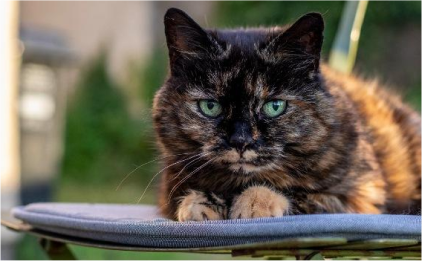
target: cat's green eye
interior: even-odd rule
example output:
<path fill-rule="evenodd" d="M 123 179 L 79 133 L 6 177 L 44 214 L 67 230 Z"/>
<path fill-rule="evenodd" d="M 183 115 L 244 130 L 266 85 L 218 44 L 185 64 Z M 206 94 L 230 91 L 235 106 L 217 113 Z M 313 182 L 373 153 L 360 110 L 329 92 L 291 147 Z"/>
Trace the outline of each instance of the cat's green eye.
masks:
<path fill-rule="evenodd" d="M 286 107 L 286 101 L 282 100 L 273 100 L 264 104 L 263 109 L 264 114 L 268 117 L 276 117 L 280 115 L 285 111 Z"/>
<path fill-rule="evenodd" d="M 217 102 L 213 100 L 200 100 L 198 103 L 199 107 L 203 114 L 204 114 L 209 117 L 216 117 L 220 115 L 222 111 L 222 109 L 221 105 Z"/>

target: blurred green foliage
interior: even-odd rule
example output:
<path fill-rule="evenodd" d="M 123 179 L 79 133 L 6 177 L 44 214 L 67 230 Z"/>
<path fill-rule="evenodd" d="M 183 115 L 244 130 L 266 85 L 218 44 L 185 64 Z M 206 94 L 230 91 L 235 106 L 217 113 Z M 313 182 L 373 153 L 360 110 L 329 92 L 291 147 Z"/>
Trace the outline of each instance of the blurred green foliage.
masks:
<path fill-rule="evenodd" d="M 138 77 L 140 81 L 138 86 L 137 86 L 140 90 L 140 99 L 146 106 L 151 107 L 153 99 L 155 93 L 163 83 L 168 71 L 167 64 L 168 61 L 167 56 L 167 49 L 164 45 L 160 47 L 155 49 L 151 57 L 148 61 L 146 66 L 139 68 L 141 69 L 135 73 L 134 78 Z"/>
<path fill-rule="evenodd" d="M 380 2 L 370 1 L 368 7 L 361 33 L 355 71 L 367 78 L 372 78 L 376 77 L 388 87 L 393 88 L 395 92 L 403 96 L 406 101 L 417 110 L 421 110 L 421 46 L 421 1 L 402 1 Z"/>
<path fill-rule="evenodd" d="M 77 90 L 68 107 L 66 123 L 65 144 L 65 150 L 61 177 L 63 181 L 77 183 L 97 185 L 114 183 L 116 187 L 126 174 L 140 164 L 151 160 L 154 154 L 153 150 L 151 120 L 148 110 L 145 117 L 134 119 L 129 115 L 125 98 L 120 87 L 111 79 L 107 70 L 107 55 L 103 52 L 87 66 L 81 77 Z M 153 165 L 143 168 L 144 175 L 135 175 L 131 177 L 131 181 L 147 182 L 149 174 L 154 170 Z"/>
<path fill-rule="evenodd" d="M 226 254 L 206 254 L 192 253 L 170 252 L 146 252 L 124 251 L 109 250 L 85 247 L 73 245 L 69 245 L 70 249 L 77 259 L 82 260 L 216 260 L 225 259 L 223 260 L 232 259 L 251 259 L 253 258 L 242 257 L 234 258 Z M 25 235 L 18 245 L 18 249 L 21 249 L 17 253 L 16 260 L 49 260 L 48 256 L 42 250 L 37 239 L 33 236 Z"/>

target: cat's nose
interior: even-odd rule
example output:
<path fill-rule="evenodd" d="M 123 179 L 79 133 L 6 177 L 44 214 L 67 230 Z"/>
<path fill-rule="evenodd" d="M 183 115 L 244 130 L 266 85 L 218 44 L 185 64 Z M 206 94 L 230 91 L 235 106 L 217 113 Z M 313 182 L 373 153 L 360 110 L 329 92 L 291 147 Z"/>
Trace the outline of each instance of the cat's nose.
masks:
<path fill-rule="evenodd" d="M 240 152 L 244 152 L 250 144 L 251 145 L 254 141 L 252 135 L 251 127 L 246 123 L 242 122 L 238 122 L 234 124 L 234 130 L 232 134 L 229 139 L 229 142 L 231 146 L 235 148 Z"/>

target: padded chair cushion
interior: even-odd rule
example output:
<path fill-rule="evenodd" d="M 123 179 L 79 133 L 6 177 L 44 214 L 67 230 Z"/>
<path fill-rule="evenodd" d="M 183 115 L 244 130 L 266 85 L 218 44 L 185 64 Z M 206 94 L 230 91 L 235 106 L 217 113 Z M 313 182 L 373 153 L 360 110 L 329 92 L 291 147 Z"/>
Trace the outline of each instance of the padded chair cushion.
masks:
<path fill-rule="evenodd" d="M 162 218 L 157 213 L 155 206 L 137 205 L 49 203 L 37 203 L 13 209 L 13 216 L 39 229 L 70 236 L 116 243 L 155 248 L 196 248 L 225 246 L 273 241 L 291 238 L 308 237 L 343 237 L 349 240 L 356 240 L 390 238 L 399 238 L 420 240 L 421 234 L 421 216 L 399 215 L 330 214 L 301 215 L 270 218 L 193 222 L 177 222 Z"/>

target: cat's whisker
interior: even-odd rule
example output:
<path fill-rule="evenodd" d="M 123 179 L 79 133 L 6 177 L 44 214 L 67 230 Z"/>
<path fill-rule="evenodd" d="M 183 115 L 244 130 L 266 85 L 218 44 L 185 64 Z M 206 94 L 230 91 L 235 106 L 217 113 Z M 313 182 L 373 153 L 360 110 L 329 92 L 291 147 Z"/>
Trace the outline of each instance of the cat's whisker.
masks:
<path fill-rule="evenodd" d="M 210 152 L 202 155 L 201 155 L 198 157 L 187 163 L 182 169 L 172 180 L 174 180 L 183 172 L 186 167 L 192 163 L 193 163 L 210 154 L 212 153 Z M 163 204 L 159 207 L 157 211 L 159 212 L 157 213 L 161 213 L 161 210 L 168 206 L 170 203 L 170 201 L 167 201 L 167 202 Z"/>
<path fill-rule="evenodd" d="M 172 189 L 169 194 L 168 199 L 169 202 L 171 198 L 176 189 L 188 179 L 194 175 L 196 173 L 206 166 L 211 162 L 217 158 L 215 157 L 206 162 L 190 173 L 176 184 Z"/>
<path fill-rule="evenodd" d="M 155 178 L 165 170 L 175 165 L 186 161 L 198 156 L 199 155 L 203 154 L 204 153 L 200 153 L 185 159 L 181 160 L 171 164 L 167 166 L 155 174 L 151 179 L 144 190 L 141 196 L 138 200 L 137 203 L 139 203 L 142 199 L 148 189 L 152 183 Z"/>
<path fill-rule="evenodd" d="M 161 214 L 163 209 L 169 205 L 169 202 L 167 202 L 167 203 L 156 206 L 158 207 L 156 212 L 159 214 Z"/>
<path fill-rule="evenodd" d="M 190 165 L 198 161 L 202 158 L 212 153 L 210 151 L 209 153 L 201 155 L 198 157 L 187 163 L 179 172 L 176 176 L 171 179 L 172 180 L 173 180 L 177 179 L 186 168 Z"/>
<path fill-rule="evenodd" d="M 118 185 L 115 190 L 116 191 L 118 191 L 121 186 L 130 176 L 132 174 L 140 168 L 146 165 L 157 161 L 163 159 L 167 158 L 182 155 L 191 154 L 193 153 L 182 153 L 180 154 L 168 155 L 163 157 L 159 157 L 147 162 L 142 164 L 138 166 L 126 175 Z"/>

